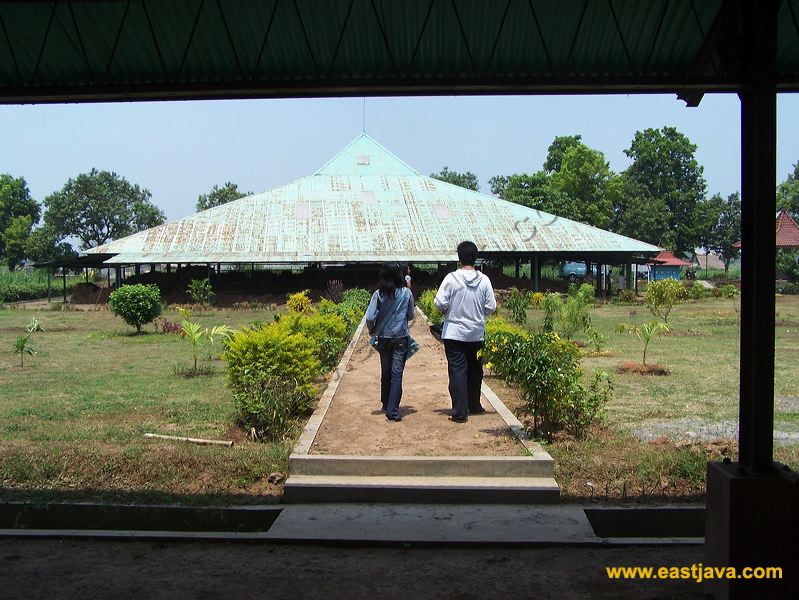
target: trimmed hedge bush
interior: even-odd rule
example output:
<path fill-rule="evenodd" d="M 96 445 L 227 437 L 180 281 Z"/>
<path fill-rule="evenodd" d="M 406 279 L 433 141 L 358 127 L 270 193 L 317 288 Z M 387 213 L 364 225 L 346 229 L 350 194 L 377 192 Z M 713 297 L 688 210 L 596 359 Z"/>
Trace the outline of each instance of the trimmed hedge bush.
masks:
<path fill-rule="evenodd" d="M 109 306 L 113 314 L 120 317 L 128 324 L 136 328 L 137 333 L 141 333 L 141 327 L 145 324 L 151 322 L 162 313 L 160 291 L 157 285 L 151 284 L 136 284 L 134 285 L 124 285 L 109 295 Z"/>
<path fill-rule="evenodd" d="M 443 326 L 444 316 L 435 306 L 434 300 L 437 290 L 435 289 L 429 289 L 424 291 L 418 299 L 418 303 L 421 309 L 432 323 L 439 326 Z"/>

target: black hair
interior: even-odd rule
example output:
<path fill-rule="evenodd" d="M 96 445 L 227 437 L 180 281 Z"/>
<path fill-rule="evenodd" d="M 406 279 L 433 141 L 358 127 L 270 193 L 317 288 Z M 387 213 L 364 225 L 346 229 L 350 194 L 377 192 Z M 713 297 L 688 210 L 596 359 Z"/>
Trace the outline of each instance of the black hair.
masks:
<path fill-rule="evenodd" d="M 478 252 L 477 246 L 472 241 L 462 241 L 457 248 L 457 252 L 460 263 L 465 266 L 474 266 L 477 258 Z"/>
<path fill-rule="evenodd" d="M 405 287 L 405 283 L 402 274 L 401 266 L 395 262 L 387 262 L 382 265 L 380 270 L 378 288 L 380 293 L 383 298 L 393 297 L 396 290 Z"/>

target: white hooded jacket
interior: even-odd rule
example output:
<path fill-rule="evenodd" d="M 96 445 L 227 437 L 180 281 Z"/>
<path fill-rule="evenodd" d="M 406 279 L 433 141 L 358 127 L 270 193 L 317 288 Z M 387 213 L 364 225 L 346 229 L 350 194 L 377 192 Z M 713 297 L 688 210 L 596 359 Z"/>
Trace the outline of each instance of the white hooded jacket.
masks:
<path fill-rule="evenodd" d="M 447 275 L 440 286 L 434 300 L 436 306 L 445 316 L 441 338 L 469 342 L 476 342 L 484 339 L 485 331 L 485 318 L 496 311 L 496 301 L 491 282 L 487 276 L 476 270 L 460 269 Z"/>

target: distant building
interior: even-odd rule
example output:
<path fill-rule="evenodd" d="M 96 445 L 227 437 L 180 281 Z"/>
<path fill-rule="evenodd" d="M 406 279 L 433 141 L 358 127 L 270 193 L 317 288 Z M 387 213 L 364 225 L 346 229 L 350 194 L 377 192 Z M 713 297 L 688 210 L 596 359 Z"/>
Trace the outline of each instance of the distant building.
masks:
<path fill-rule="evenodd" d="M 682 267 L 691 267 L 693 262 L 676 257 L 672 252 L 663 250 L 648 263 L 649 267 L 649 280 L 654 281 L 671 278 L 677 280 L 681 280 L 681 271 Z"/>

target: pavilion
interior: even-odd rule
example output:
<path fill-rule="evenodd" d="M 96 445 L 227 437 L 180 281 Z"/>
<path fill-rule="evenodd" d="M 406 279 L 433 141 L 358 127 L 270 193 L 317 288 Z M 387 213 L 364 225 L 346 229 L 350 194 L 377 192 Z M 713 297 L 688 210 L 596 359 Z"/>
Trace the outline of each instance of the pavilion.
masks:
<path fill-rule="evenodd" d="M 413 263 L 455 263 L 457 243 L 469 238 L 477 244 L 484 260 L 530 261 L 534 289 L 538 289 L 540 266 L 547 260 L 581 260 L 602 264 L 641 264 L 660 251 L 656 246 L 422 175 L 363 132 L 331 159 L 310 176 L 122 238 L 88 250 L 87 255 L 102 256 L 105 266 L 258 264 L 320 267 L 379 263 L 392 260 Z"/>

